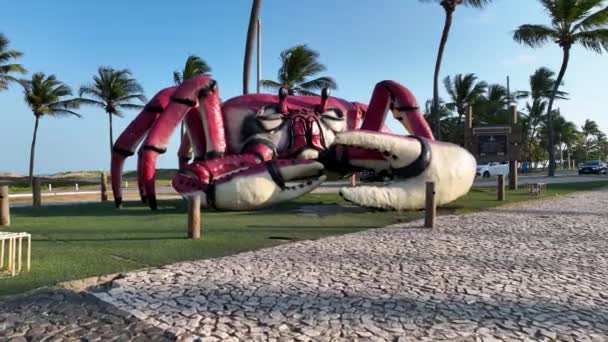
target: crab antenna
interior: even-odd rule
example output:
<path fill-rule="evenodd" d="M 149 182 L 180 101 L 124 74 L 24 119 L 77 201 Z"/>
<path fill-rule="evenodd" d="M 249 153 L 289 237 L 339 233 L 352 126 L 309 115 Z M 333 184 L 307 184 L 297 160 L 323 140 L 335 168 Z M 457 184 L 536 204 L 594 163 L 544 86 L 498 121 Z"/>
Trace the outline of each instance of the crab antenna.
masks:
<path fill-rule="evenodd" d="M 278 97 L 279 95 L 279 101 L 278 105 L 280 113 L 287 113 L 288 109 L 287 110 L 286 99 L 289 93 L 288 89 L 285 87 L 280 87 Z"/>
<path fill-rule="evenodd" d="M 330 94 L 330 89 L 326 87 L 324 87 L 321 92 L 321 100 L 320 104 L 317 108 L 317 112 L 322 113 L 326 111 L 327 109 L 327 104 Z"/>

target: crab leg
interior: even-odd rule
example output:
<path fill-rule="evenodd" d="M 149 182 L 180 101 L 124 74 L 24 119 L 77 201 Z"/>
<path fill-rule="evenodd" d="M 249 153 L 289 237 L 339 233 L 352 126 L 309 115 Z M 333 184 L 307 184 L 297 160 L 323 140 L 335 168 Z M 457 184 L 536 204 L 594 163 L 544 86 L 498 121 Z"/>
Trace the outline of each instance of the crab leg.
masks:
<path fill-rule="evenodd" d="M 382 81 L 375 86 L 367 111 L 366 115 L 360 130 L 366 130 L 380 132 L 384 125 L 387 113 L 390 109 L 396 119 L 401 122 L 406 129 L 412 134 L 433 140 L 434 138 L 432 132 L 419 108 L 418 102 L 410 90 L 394 81 Z"/>
<path fill-rule="evenodd" d="M 155 194 L 155 168 L 158 155 L 164 153 L 169 139 L 172 133 L 191 108 L 197 107 L 204 127 L 206 152 L 207 156 L 223 154 L 226 148 L 226 143 L 224 135 L 224 127 L 219 98 L 219 93 L 215 81 L 207 76 L 197 76 L 183 82 L 173 94 L 169 104 L 150 130 L 150 132 L 143 145 L 141 172 L 138 176 L 142 178 L 149 205 L 152 210 L 158 209 Z M 193 146 L 202 146 L 195 140 L 202 138 L 192 133 Z"/>
<path fill-rule="evenodd" d="M 192 151 L 191 142 L 189 137 L 188 134 L 184 134 L 181 139 L 180 148 L 179 146 L 178 154 L 178 158 L 179 168 L 181 169 L 186 166 L 189 161 L 192 157 Z"/>
<path fill-rule="evenodd" d="M 197 108 L 193 106 L 186 116 L 186 132 L 182 137 L 178 153 L 179 169 L 185 167 L 190 159 L 192 159 L 192 152 L 194 152 L 194 158 L 199 159 L 205 156 L 206 150 L 205 141 L 199 137 L 204 136 L 204 131 L 202 121 Z"/>
<path fill-rule="evenodd" d="M 115 142 L 113 149 L 111 165 L 111 172 L 112 188 L 116 207 L 120 207 L 122 203 L 122 191 L 121 187 L 122 175 L 122 171 L 125 159 L 133 155 L 135 150 L 159 116 L 162 113 L 169 102 L 170 95 L 175 91 L 176 87 L 169 87 L 158 92 L 142 111 L 128 126 Z M 145 193 L 141 193 L 142 188 L 140 186 L 140 194 L 144 200 Z"/>

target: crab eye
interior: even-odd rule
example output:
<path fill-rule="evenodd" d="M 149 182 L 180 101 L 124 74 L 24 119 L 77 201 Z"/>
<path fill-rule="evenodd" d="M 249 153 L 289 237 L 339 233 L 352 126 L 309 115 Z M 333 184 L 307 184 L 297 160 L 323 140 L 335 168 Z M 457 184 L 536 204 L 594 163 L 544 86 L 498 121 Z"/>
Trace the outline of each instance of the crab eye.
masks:
<path fill-rule="evenodd" d="M 320 115 L 321 119 L 326 126 L 330 129 L 335 132 L 340 132 L 344 131 L 346 127 L 345 120 L 343 112 L 338 109 L 332 108 L 325 112 Z"/>
<path fill-rule="evenodd" d="M 321 114 L 321 118 L 325 119 L 341 121 L 344 120 L 344 115 L 342 111 L 336 108 L 332 108 Z"/>
<path fill-rule="evenodd" d="M 276 108 L 270 107 L 266 107 L 259 111 L 256 117 L 263 130 L 267 131 L 271 131 L 275 130 L 281 126 L 284 122 L 284 118 L 282 114 L 277 112 Z"/>

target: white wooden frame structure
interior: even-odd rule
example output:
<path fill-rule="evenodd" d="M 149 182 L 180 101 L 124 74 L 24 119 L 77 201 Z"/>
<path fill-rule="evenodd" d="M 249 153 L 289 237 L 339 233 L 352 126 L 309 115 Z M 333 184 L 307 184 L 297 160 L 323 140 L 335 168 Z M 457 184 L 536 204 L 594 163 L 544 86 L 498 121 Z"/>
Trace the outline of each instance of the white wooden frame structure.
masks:
<path fill-rule="evenodd" d="M 0 232 L 0 271 L 4 271 L 5 265 L 5 259 L 6 261 L 6 271 L 12 276 L 14 276 L 22 271 L 23 253 L 23 239 L 27 239 L 27 252 L 26 267 L 27 271 L 30 271 L 31 259 L 31 234 L 23 232 Z M 5 250 L 7 251 L 6 256 L 5 255 Z"/>

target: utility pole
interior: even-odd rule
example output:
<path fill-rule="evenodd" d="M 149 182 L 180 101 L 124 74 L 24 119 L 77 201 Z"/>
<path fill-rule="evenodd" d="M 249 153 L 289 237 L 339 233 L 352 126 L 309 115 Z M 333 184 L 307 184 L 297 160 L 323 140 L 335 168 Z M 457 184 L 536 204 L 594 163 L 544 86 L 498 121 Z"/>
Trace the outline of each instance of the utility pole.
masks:
<path fill-rule="evenodd" d="M 507 95 L 508 103 L 507 107 L 511 106 L 512 102 L 513 102 L 511 97 L 510 86 L 510 78 L 511 77 L 507 76 Z"/>
<path fill-rule="evenodd" d="M 261 22 L 258 18 L 257 25 L 257 83 L 256 81 L 257 89 L 257 93 L 260 93 L 261 83 L 261 66 L 262 68 L 261 61 Z"/>

